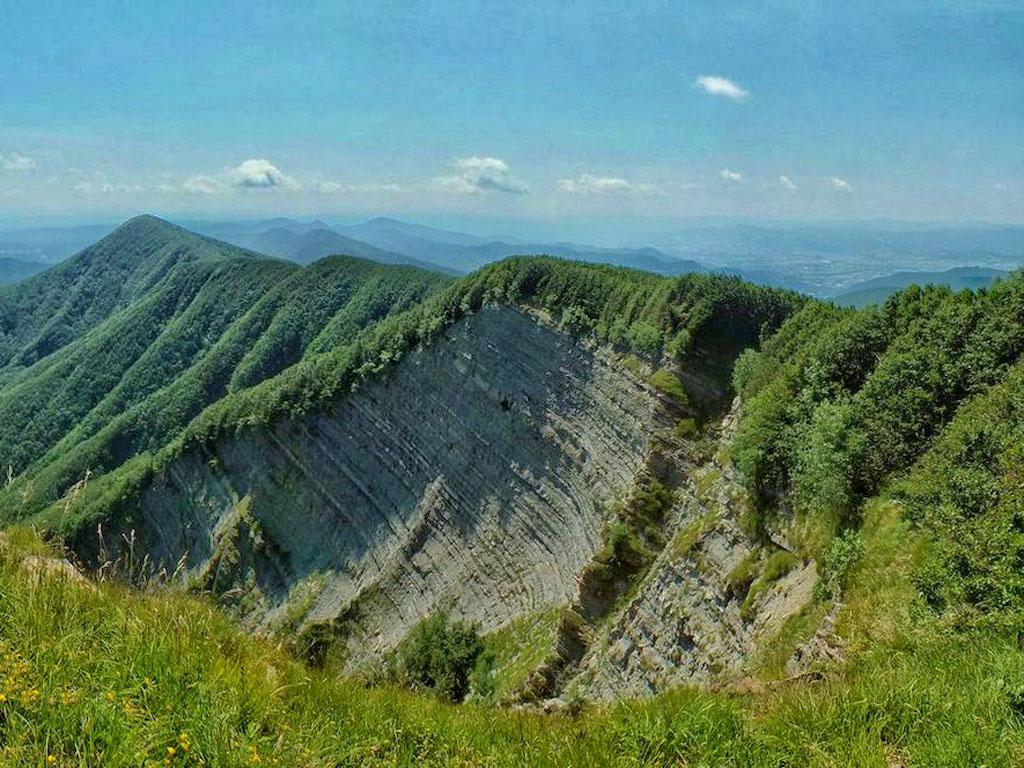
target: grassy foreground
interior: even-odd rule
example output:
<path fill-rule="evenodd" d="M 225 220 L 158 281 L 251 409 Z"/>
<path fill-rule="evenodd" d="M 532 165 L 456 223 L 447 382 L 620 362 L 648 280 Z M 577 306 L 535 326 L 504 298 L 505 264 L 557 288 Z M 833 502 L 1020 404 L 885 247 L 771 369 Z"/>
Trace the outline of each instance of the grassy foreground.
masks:
<path fill-rule="evenodd" d="M 244 634 L 214 608 L 196 598 L 170 592 L 139 594 L 114 585 L 82 582 L 51 572 L 31 556 L 53 556 L 51 547 L 23 528 L 9 531 L 0 558 L 0 766 L 248 766 L 599 766 L 1007 766 L 1024 764 L 1024 653 L 1016 643 L 991 636 L 947 634 L 913 608 L 910 587 L 902 576 L 906 530 L 883 505 L 866 522 L 867 552 L 847 596 L 849 610 L 841 623 L 855 660 L 817 681 L 790 681 L 745 692 L 680 690 L 651 701 L 590 708 L 576 717 L 507 711 L 480 704 L 445 705 L 427 696 L 387 688 L 370 689 L 300 664 L 272 642 Z M 877 620 L 879 604 L 890 618 Z"/>

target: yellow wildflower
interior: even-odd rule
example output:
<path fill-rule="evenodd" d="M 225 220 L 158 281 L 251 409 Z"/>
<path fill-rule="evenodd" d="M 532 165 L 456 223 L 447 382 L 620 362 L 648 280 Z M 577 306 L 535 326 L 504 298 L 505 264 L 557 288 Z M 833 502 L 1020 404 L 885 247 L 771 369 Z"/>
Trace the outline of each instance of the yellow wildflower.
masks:
<path fill-rule="evenodd" d="M 55 765 L 57 762 L 57 757 L 51 754 L 46 756 L 46 765 Z"/>
<path fill-rule="evenodd" d="M 107 691 L 105 695 L 106 702 L 113 703 L 116 699 L 116 693 L 113 691 Z"/>
<path fill-rule="evenodd" d="M 178 737 L 178 742 L 179 746 L 184 752 L 188 752 L 190 748 L 191 744 L 190 738 L 188 733 L 183 731 Z"/>

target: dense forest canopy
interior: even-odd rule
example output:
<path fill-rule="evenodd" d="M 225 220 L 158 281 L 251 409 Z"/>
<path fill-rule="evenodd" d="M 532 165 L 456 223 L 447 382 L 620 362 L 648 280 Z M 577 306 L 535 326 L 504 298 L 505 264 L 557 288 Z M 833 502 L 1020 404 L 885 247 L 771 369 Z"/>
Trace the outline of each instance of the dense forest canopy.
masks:
<path fill-rule="evenodd" d="M 826 538 L 838 529 L 859 527 L 862 502 L 889 487 L 896 498 L 905 500 L 909 517 L 934 543 L 921 583 L 931 605 L 956 612 L 961 619 L 981 618 L 1018 625 L 1024 593 L 1024 522 L 1018 505 L 1021 489 L 1015 457 L 1020 448 L 1020 356 L 1024 346 L 1024 278 L 1018 275 L 977 292 L 911 286 L 878 307 L 850 311 L 812 302 L 791 318 L 759 351 L 750 350 L 737 362 L 734 384 L 745 400 L 744 416 L 732 455 L 760 501 L 763 516 L 771 516 L 783 497 L 796 513 L 826 528 Z"/>

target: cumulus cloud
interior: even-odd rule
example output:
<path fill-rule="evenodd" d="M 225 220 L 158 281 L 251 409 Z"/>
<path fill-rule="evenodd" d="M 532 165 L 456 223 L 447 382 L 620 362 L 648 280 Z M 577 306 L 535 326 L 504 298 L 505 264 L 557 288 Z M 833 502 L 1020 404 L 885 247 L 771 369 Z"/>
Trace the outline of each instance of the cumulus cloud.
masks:
<path fill-rule="evenodd" d="M 35 160 L 16 151 L 9 154 L 0 154 L 0 169 L 11 171 L 29 171 L 33 170 L 37 167 Z"/>
<path fill-rule="evenodd" d="M 720 171 L 719 175 L 722 179 L 730 182 L 739 183 L 744 181 L 744 177 L 742 173 L 725 168 Z"/>
<path fill-rule="evenodd" d="M 453 175 L 438 177 L 434 182 L 440 189 L 460 194 L 478 194 L 484 192 L 500 192 L 512 194 L 523 194 L 528 192 L 526 185 L 511 175 L 507 163 L 499 158 L 484 156 L 469 156 L 455 159 L 451 164 L 455 171 Z"/>
<path fill-rule="evenodd" d="M 237 189 L 245 191 L 276 190 L 293 192 L 301 190 L 301 186 L 295 179 L 287 175 L 266 159 L 247 159 L 238 166 L 229 168 L 218 174 L 199 174 L 191 176 L 182 183 L 179 191 L 191 195 L 218 195 Z"/>
<path fill-rule="evenodd" d="M 557 182 L 559 189 L 564 192 L 577 195 L 632 194 L 660 194 L 660 188 L 656 185 L 648 183 L 631 181 L 618 177 L 582 174 L 574 179 L 562 179 Z"/>
<path fill-rule="evenodd" d="M 297 190 L 301 187 L 295 180 L 281 172 L 277 167 L 265 159 L 248 159 L 235 168 L 230 169 L 226 174 L 227 181 L 234 186 L 246 189 L 264 189 L 275 188 L 287 190 Z"/>
<path fill-rule="evenodd" d="M 781 187 L 787 190 L 794 191 L 798 189 L 798 187 L 793 180 L 789 177 L 785 175 L 780 175 L 778 178 L 778 182 Z"/>
<path fill-rule="evenodd" d="M 852 188 L 848 181 L 839 177 L 830 177 L 828 180 L 833 189 L 844 192 L 848 192 L 852 191 Z"/>
<path fill-rule="evenodd" d="M 749 92 L 730 79 L 724 77 L 712 75 L 699 76 L 694 83 L 694 87 L 699 89 L 710 95 L 721 96 L 736 101 L 740 101 L 746 98 L 749 94 Z"/>

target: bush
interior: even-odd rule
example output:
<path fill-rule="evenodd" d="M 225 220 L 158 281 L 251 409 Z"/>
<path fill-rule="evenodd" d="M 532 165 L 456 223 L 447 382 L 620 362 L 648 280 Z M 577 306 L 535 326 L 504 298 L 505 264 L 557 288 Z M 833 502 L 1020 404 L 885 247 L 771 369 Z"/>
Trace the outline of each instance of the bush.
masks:
<path fill-rule="evenodd" d="M 484 648 L 483 643 L 475 627 L 464 622 L 451 621 L 446 614 L 441 613 L 428 617 L 417 624 L 396 650 L 397 680 L 411 688 L 425 688 L 450 701 L 461 701 L 469 691 L 470 677 Z"/>
<path fill-rule="evenodd" d="M 648 380 L 649 384 L 662 393 L 676 400 L 681 404 L 686 405 L 689 401 L 687 393 L 682 383 L 677 375 L 665 369 L 660 369 L 652 374 Z"/>
<path fill-rule="evenodd" d="M 848 578 L 849 572 L 863 554 L 864 547 L 862 539 L 858 531 L 849 530 L 836 537 L 828 547 L 820 564 L 820 579 L 815 589 L 817 596 L 837 598 L 840 594 Z"/>
<path fill-rule="evenodd" d="M 653 357 L 659 354 L 663 339 L 661 330 L 653 324 L 642 320 L 638 320 L 629 326 L 625 334 L 631 347 L 642 353 Z"/>
<path fill-rule="evenodd" d="M 684 438 L 691 438 L 696 436 L 699 432 L 695 419 L 688 417 L 679 420 L 675 427 L 674 432 L 677 437 Z"/>

